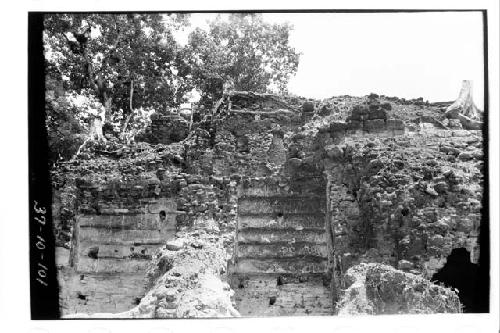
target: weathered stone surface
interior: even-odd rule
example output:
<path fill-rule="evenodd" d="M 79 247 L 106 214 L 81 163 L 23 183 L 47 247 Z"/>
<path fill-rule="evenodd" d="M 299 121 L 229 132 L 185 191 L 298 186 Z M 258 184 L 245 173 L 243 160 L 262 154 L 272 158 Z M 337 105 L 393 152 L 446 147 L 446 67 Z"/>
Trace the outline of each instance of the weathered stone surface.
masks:
<path fill-rule="evenodd" d="M 368 114 L 368 119 L 372 120 L 379 119 L 386 120 L 387 118 L 387 114 L 385 110 L 377 106 L 374 110 L 371 110 Z"/>
<path fill-rule="evenodd" d="M 285 273 L 325 273 L 327 261 L 323 260 L 318 262 L 313 261 L 308 258 L 301 259 L 295 258 L 291 258 L 289 259 L 283 259 L 279 260 L 273 259 L 264 259 L 260 260 L 250 259 L 239 259 L 235 265 L 235 271 L 242 274 Z"/>
<path fill-rule="evenodd" d="M 391 266 L 376 264 L 360 264 L 349 269 L 346 275 L 350 285 L 345 291 L 337 307 L 338 315 L 379 314 L 404 314 L 457 313 L 461 312 L 461 305 L 457 294 L 451 290 L 434 284 L 422 277 L 396 270 Z"/>
<path fill-rule="evenodd" d="M 344 132 L 348 127 L 348 123 L 340 122 L 334 122 L 330 124 L 330 131 L 335 133 L 338 132 Z"/>
<path fill-rule="evenodd" d="M 315 316 L 320 315 L 333 315 L 332 311 L 331 300 L 328 288 L 323 285 L 323 280 L 321 276 L 297 274 L 293 275 L 259 275 L 248 277 L 238 275 L 234 275 L 232 285 L 237 286 L 235 289 L 235 300 L 242 316 L 293 316 L 297 315 L 304 316 L 311 315 Z"/>
<path fill-rule="evenodd" d="M 278 112 L 276 106 L 254 105 L 252 99 L 241 98 L 233 113 L 207 121 L 182 143 L 148 148 L 146 161 L 132 159 L 98 163 L 103 173 L 82 160 L 81 172 L 100 176 L 99 181 L 80 184 L 76 210 L 80 225 L 74 232 L 82 231 L 82 247 L 76 251 L 91 275 L 105 267 L 114 270 L 111 260 L 121 261 L 124 266 L 132 259 L 127 269 L 138 268 L 155 247 L 150 241 L 166 243 L 165 235 L 171 235 L 177 230 L 195 230 L 194 238 L 176 251 L 162 249 L 166 262 L 155 262 L 163 267 L 160 271 L 169 275 L 163 280 L 161 274 L 155 277 L 159 291 L 134 310 L 132 317 L 211 316 L 222 300 L 221 311 L 215 315 L 232 315 L 227 302 L 230 293 L 224 285 L 214 281 L 214 298 L 204 299 L 195 285 L 205 269 L 185 258 L 187 251 L 198 251 L 201 262 L 213 249 L 210 245 L 213 240 L 227 251 L 216 275 L 217 279 L 228 267 L 229 277 L 240 281 L 231 284 L 242 314 L 261 315 L 332 314 L 332 300 L 330 284 L 337 290 L 349 280 L 342 273 L 361 262 L 379 262 L 395 265 L 395 257 L 401 269 L 429 277 L 443 266 L 446 257 L 455 247 L 466 247 L 471 253 L 472 260 L 477 262 L 479 254 L 478 240 L 482 195 L 481 136 L 479 132 L 434 126 L 420 130 L 415 124 L 430 119 L 445 124 L 442 110 L 421 100 L 405 100 L 383 96 L 341 97 L 331 99 L 332 112 L 326 116 L 309 114 L 303 118 L 299 109 L 305 99 L 296 99 L 288 112 Z M 160 233 L 158 219 L 162 210 L 141 198 L 153 200 L 170 197 L 176 205 L 176 212 L 165 217 L 170 229 Z M 177 289 L 185 290 L 185 283 L 196 291 L 186 293 L 189 297 L 183 298 Z M 126 177 L 149 179 L 134 184 L 123 181 Z M 197 308 L 197 299 L 211 309 Z M 178 312 L 181 298 L 187 306 Z M 105 176 L 119 181 L 108 184 Z M 173 265 L 174 260 L 184 271 L 178 271 Z M 57 212 L 68 204 L 58 203 Z M 175 224 L 170 224 L 171 215 L 175 215 Z M 232 261 L 227 267 L 225 260 L 230 257 Z M 90 251 L 98 245 L 99 252 Z M 383 105 L 390 100 L 390 108 Z M 132 151 L 128 157 L 141 151 Z"/>
<path fill-rule="evenodd" d="M 388 129 L 399 130 L 404 130 L 405 126 L 403 121 L 398 119 L 387 119 L 386 124 Z"/>
<path fill-rule="evenodd" d="M 146 280 L 143 274 L 128 273 L 122 272 L 111 278 L 108 272 L 94 272 L 74 274 L 72 270 L 68 268 L 61 268 L 58 272 L 59 285 L 64 287 L 61 291 L 61 299 L 64 305 L 63 315 L 74 313 L 117 312 L 127 311 L 136 305 L 137 300 L 143 297 L 146 291 Z"/>
<path fill-rule="evenodd" d="M 302 112 L 306 113 L 310 113 L 314 112 L 314 103 L 312 102 L 306 101 L 308 102 L 304 102 L 302 106 Z"/>
<path fill-rule="evenodd" d="M 286 244 L 260 244 L 251 245 L 243 243 L 239 243 L 237 256 L 240 258 L 284 258 L 289 257 L 312 256 L 327 257 L 327 248 L 326 244 L 313 244 L 301 242 Z"/>
<path fill-rule="evenodd" d="M 148 266 L 149 262 L 150 261 L 144 258 L 140 259 L 128 258 L 124 259 L 114 258 L 108 258 L 96 259 L 85 257 L 80 257 L 76 266 L 77 274 L 86 273 L 112 273 L 117 276 L 123 273 L 135 273 L 143 277 L 145 277 L 144 273 Z M 94 309 L 89 308 L 88 311 L 92 311 Z M 119 293 L 118 289 L 117 293 Z"/>
<path fill-rule="evenodd" d="M 106 215 L 77 215 L 75 247 L 68 264 L 74 264 L 73 270 L 66 269 L 60 285 L 63 294 L 68 296 L 63 298 L 63 314 L 65 315 L 74 311 L 89 313 L 98 312 L 117 312 L 130 309 L 145 293 L 145 283 L 137 284 L 136 281 L 145 281 L 145 273 L 154 252 L 176 233 L 176 202 L 165 198 L 150 198 L 145 186 L 124 184 L 122 188 L 116 188 L 112 191 L 107 187 L 87 197 L 89 201 L 94 200 Z M 123 198 L 128 197 L 134 193 L 134 199 L 128 208 L 123 208 L 124 202 Z M 105 289 L 95 285 L 105 277 L 110 281 Z M 130 282 L 132 286 L 130 290 L 121 286 Z M 130 192 L 123 196 L 123 189 Z M 76 288 L 81 294 L 72 293 Z M 120 302 L 124 305 L 118 305 L 114 302 Z"/>
<path fill-rule="evenodd" d="M 238 224 L 241 229 L 250 228 L 288 228 L 300 230 L 306 228 L 313 228 L 324 229 L 325 222 L 324 215 L 320 214 L 313 215 L 311 214 L 285 214 L 282 216 L 270 215 L 266 216 L 240 215 Z"/>
<path fill-rule="evenodd" d="M 320 200 L 316 200 L 305 197 L 302 198 L 298 197 L 271 197 L 267 198 L 251 197 L 240 198 L 238 205 L 238 210 L 239 214 L 278 214 L 301 213 L 308 213 L 315 214 L 321 212 L 325 203 Z"/>
<path fill-rule="evenodd" d="M 184 241 L 181 239 L 177 239 L 169 241 L 165 244 L 166 249 L 172 251 L 178 251 L 183 248 L 184 244 Z"/>
<path fill-rule="evenodd" d="M 306 229 L 302 230 L 290 229 L 263 229 L 259 230 L 251 229 L 242 229 L 238 234 L 237 241 L 241 243 L 258 243 L 262 244 L 279 242 L 283 243 L 292 242 L 310 242 L 316 244 L 321 244 L 326 241 L 324 229 Z"/>
<path fill-rule="evenodd" d="M 381 119 L 375 119 L 373 120 L 365 120 L 363 123 L 363 129 L 369 132 L 376 131 L 380 131 L 384 129 L 385 127 L 385 121 Z"/>
<path fill-rule="evenodd" d="M 344 157 L 344 151 L 341 146 L 337 145 L 329 145 L 324 148 L 326 152 L 328 157 L 334 159 L 339 159 Z"/>
<path fill-rule="evenodd" d="M 358 130 L 362 128 L 362 122 L 360 121 L 353 120 L 349 122 L 348 122 L 346 126 L 346 129 L 351 130 Z"/>

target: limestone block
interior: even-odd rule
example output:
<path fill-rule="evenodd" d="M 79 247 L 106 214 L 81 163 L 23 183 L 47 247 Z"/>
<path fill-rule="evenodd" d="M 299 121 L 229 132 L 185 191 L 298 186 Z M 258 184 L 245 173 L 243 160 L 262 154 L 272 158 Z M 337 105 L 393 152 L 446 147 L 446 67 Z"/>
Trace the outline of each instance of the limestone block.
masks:
<path fill-rule="evenodd" d="M 256 244 L 288 243 L 303 242 L 308 242 L 314 244 L 322 244 L 326 243 L 326 235 L 325 230 L 309 229 L 300 231 L 292 230 L 275 230 L 267 229 L 269 230 L 261 229 L 243 229 L 238 232 L 237 241 L 241 243 Z"/>
<path fill-rule="evenodd" d="M 365 120 L 363 123 L 363 129 L 366 131 L 370 132 L 374 132 L 381 131 L 385 129 L 385 121 L 382 119 L 375 119 L 373 120 Z"/>
<path fill-rule="evenodd" d="M 398 119 L 387 119 L 386 124 L 388 129 L 397 130 L 404 130 L 405 128 L 404 122 L 402 120 Z"/>
<path fill-rule="evenodd" d="M 183 240 L 181 239 L 175 239 L 177 240 L 172 240 L 167 242 L 166 245 L 165 245 L 168 250 L 173 251 L 177 251 L 183 248 L 184 244 Z"/>
<path fill-rule="evenodd" d="M 362 122 L 360 121 L 353 120 L 349 122 L 348 122 L 346 126 L 346 129 L 349 130 L 358 130 L 362 128 Z"/>
<path fill-rule="evenodd" d="M 387 113 L 384 109 L 378 108 L 374 110 L 370 110 L 370 111 L 368 114 L 368 119 L 371 120 L 379 119 L 386 120 L 387 118 Z"/>

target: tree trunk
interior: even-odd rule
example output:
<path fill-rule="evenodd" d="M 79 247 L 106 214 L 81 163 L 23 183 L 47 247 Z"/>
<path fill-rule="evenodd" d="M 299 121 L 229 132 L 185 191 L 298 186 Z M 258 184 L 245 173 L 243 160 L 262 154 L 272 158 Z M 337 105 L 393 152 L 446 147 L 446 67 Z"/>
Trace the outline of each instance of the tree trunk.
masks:
<path fill-rule="evenodd" d="M 105 136 L 104 138 L 102 128 L 103 124 L 102 119 L 99 115 L 91 120 L 90 129 L 89 139 L 91 140 L 96 139 L 99 141 L 106 141 Z"/>
<path fill-rule="evenodd" d="M 103 120 L 104 116 L 98 115 L 94 117 L 93 117 L 90 122 L 89 134 L 88 136 L 80 146 L 77 151 L 69 161 L 73 161 L 80 155 L 81 151 L 86 145 L 89 141 L 93 141 L 94 140 L 106 142 L 107 141 L 103 134 L 102 128 L 103 124 Z"/>
<path fill-rule="evenodd" d="M 122 138 L 125 137 L 125 133 L 129 123 L 133 115 L 133 100 L 134 86 L 134 82 L 135 81 L 131 80 L 130 87 L 129 110 L 129 114 L 126 119 L 122 127 L 121 134 Z"/>
<path fill-rule="evenodd" d="M 456 118 L 460 114 L 470 119 L 475 120 L 481 120 L 481 114 L 475 105 L 473 101 L 472 92 L 472 81 L 468 80 L 463 80 L 462 85 L 459 96 L 455 102 L 446 109 L 446 114 L 452 116 L 450 117 Z"/>
<path fill-rule="evenodd" d="M 103 123 L 105 123 L 109 120 L 111 113 L 112 102 L 112 98 L 107 96 L 106 92 L 105 94 L 104 92 L 104 108 L 105 110 L 103 120 L 102 118 Z"/>

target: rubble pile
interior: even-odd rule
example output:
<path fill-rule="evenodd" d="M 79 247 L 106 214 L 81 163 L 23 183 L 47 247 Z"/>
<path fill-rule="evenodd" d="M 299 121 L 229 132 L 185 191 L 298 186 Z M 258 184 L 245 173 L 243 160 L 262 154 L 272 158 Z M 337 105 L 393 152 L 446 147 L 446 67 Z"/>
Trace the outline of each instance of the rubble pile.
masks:
<path fill-rule="evenodd" d="M 338 315 L 395 314 L 424 314 L 447 313 L 461 313 L 461 305 L 457 293 L 454 291 L 432 283 L 424 278 L 398 270 L 390 266 L 379 264 L 360 264 L 351 268 L 345 273 L 348 281 L 348 286 L 337 306 Z"/>
<path fill-rule="evenodd" d="M 151 285 L 150 289 L 137 306 L 128 311 L 117 313 L 74 314 L 65 316 L 67 318 L 187 318 L 240 317 L 231 300 L 232 292 L 226 280 L 226 265 L 228 254 L 224 245 L 224 238 L 217 233 L 216 223 L 214 222 L 211 227 L 206 225 L 202 226 L 198 225 L 197 231 L 185 232 L 178 232 L 176 239 L 170 241 L 154 254 L 147 275 Z"/>

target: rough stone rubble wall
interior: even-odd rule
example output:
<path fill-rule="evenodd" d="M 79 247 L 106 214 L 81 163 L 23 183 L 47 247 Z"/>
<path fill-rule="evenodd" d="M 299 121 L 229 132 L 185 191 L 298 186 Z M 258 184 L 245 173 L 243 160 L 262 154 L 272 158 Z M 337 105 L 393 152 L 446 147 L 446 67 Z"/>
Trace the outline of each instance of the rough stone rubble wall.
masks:
<path fill-rule="evenodd" d="M 256 311 L 261 308 L 264 314 L 287 314 L 292 307 L 296 314 L 331 312 L 331 291 L 335 300 L 341 289 L 347 286 L 343 276 L 349 268 L 361 262 L 380 262 L 429 277 L 443 265 L 452 248 L 465 246 L 471 252 L 473 261 L 477 262 L 478 252 L 477 238 L 481 206 L 481 135 L 475 132 L 424 127 L 415 132 L 408 130 L 402 120 L 390 119 L 385 106 L 372 100 L 367 105 L 353 109 L 346 122 L 334 122 L 319 128 L 314 127 L 316 116 L 284 113 L 241 112 L 227 114 L 224 119 L 214 120 L 212 133 L 200 128 L 185 146 L 184 169 L 174 175 L 167 172 L 157 180 L 142 183 L 148 198 L 172 197 L 177 205 L 177 229 L 192 226 L 197 220 L 216 219 L 226 231 L 234 230 L 238 206 L 237 198 L 240 197 L 240 244 L 234 257 L 250 262 L 240 267 L 242 275 L 234 274 L 231 284 L 236 291 L 236 298 L 243 311 Z M 293 202 L 293 197 L 307 194 L 307 186 L 316 186 L 315 193 L 326 200 L 327 224 L 321 218 L 284 216 L 278 217 L 273 207 L 280 207 L 280 201 Z M 301 274 L 302 266 L 296 265 L 286 272 L 281 270 L 276 257 L 311 255 L 326 257 L 326 267 L 310 264 L 311 270 Z M 287 194 L 271 200 L 273 181 L 277 182 Z M 313 237 L 295 228 L 319 228 L 322 223 L 324 231 Z M 96 215 L 93 204 L 82 199 L 80 209 Z M 119 207 L 133 211 L 134 204 L 131 200 L 120 203 Z M 123 199 L 138 189 L 123 186 Z M 238 185 L 244 185 L 253 194 L 237 193 Z M 266 263 L 259 262 L 261 256 L 275 256 Z M 296 239 L 319 244 L 301 246 Z M 227 238 L 225 248 L 232 249 L 232 239 Z M 246 214 L 263 209 L 262 215 Z M 283 231 L 268 230 L 272 224 Z M 311 174 L 321 179 L 311 183 Z M 302 296 L 308 289 L 312 291 L 309 297 Z"/>
<path fill-rule="evenodd" d="M 413 132 L 406 130 L 395 130 L 386 119 L 385 124 L 386 134 L 371 136 L 372 129 L 352 132 L 350 123 L 332 124 L 322 140 L 326 157 L 325 170 L 328 181 L 331 229 L 334 236 L 334 275 L 340 288 L 345 288 L 344 274 L 349 268 L 361 262 L 380 262 L 430 278 L 445 262 L 452 249 L 464 247 L 471 253 L 471 261 L 477 263 L 479 256 L 478 238 L 481 215 L 482 183 L 482 145 L 480 132 L 431 128 Z"/>

